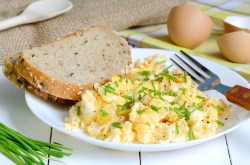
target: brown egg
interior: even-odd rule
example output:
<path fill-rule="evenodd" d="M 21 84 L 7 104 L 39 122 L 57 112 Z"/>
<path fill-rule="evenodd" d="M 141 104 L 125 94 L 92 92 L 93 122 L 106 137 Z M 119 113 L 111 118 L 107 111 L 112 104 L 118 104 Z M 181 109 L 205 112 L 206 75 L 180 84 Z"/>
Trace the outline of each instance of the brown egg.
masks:
<path fill-rule="evenodd" d="M 237 31 L 235 32 L 227 33 L 217 38 L 217 43 L 220 50 L 223 56 L 227 59 L 233 62 L 242 63 L 250 63 L 250 33 L 248 33 L 244 31 Z"/>
<path fill-rule="evenodd" d="M 213 23 L 209 16 L 205 14 L 199 9 L 194 5 L 180 5 L 178 6 L 173 8 L 170 13 L 167 22 L 168 32 L 171 40 L 177 45 L 188 48 L 193 48 L 197 46 L 207 39 L 211 33 L 213 28 Z"/>

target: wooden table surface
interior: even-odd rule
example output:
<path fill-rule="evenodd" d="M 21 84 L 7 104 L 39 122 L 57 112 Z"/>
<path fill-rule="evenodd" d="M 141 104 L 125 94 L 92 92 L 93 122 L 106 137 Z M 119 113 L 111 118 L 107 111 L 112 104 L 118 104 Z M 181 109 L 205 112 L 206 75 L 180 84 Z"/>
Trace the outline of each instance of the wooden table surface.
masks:
<path fill-rule="evenodd" d="M 73 148 L 73 156 L 62 158 L 61 160 L 69 165 L 101 165 L 105 164 L 110 165 L 150 165 L 154 164 L 159 165 L 201 165 L 250 165 L 250 119 L 234 131 L 226 135 L 205 143 L 192 147 L 172 151 L 148 153 L 138 152 L 129 152 L 107 149 L 88 144 L 61 133 L 55 130 L 38 119 L 29 109 L 26 104 L 24 96 L 24 91 L 16 87 L 5 78 L 1 71 L 0 76 L 0 122 L 16 130 L 21 133 L 33 138 L 49 142 L 54 141 L 62 143 L 62 144 Z M 10 165 L 15 164 L 6 157 L 0 153 L 0 165 Z M 54 162 L 47 162 L 48 165 L 59 164 Z"/>

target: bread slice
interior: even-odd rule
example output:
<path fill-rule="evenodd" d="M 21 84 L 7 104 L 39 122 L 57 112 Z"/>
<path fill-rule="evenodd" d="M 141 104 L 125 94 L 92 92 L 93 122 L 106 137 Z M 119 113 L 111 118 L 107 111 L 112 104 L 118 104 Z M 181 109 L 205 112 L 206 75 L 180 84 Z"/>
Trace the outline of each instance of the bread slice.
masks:
<path fill-rule="evenodd" d="M 131 52 L 127 42 L 117 34 L 110 29 L 105 27 L 90 27 L 90 28 L 74 33 L 66 37 L 42 46 L 23 51 L 16 63 L 15 70 L 31 84 L 40 89 L 40 90 L 53 96 L 68 100 L 75 100 L 77 101 L 81 99 L 81 93 L 87 89 L 92 89 L 95 83 L 99 83 L 101 84 L 106 82 L 110 79 L 112 74 L 118 73 L 122 70 L 126 68 L 127 65 L 131 64 Z"/>
<path fill-rule="evenodd" d="M 58 103 L 67 104 L 73 104 L 76 102 L 72 100 L 70 100 L 62 99 L 51 95 L 42 91 L 31 84 L 25 79 L 20 75 L 19 75 L 15 69 L 15 65 L 16 61 L 20 55 L 21 54 L 16 54 L 12 55 L 7 56 L 4 61 L 3 71 L 4 75 L 13 83 L 20 88 L 25 90 L 32 94 L 37 96 L 45 100 L 46 100 Z"/>

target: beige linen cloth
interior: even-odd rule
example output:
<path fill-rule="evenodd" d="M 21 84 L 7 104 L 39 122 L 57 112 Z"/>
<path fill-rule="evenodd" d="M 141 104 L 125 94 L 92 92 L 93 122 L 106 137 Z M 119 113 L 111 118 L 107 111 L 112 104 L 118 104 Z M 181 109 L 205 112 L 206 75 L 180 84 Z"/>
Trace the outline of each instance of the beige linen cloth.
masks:
<path fill-rule="evenodd" d="M 166 22 L 169 13 L 172 7 L 185 2 L 185 0 L 71 0 L 74 6 L 72 10 L 67 13 L 46 21 L 27 25 L 23 25 L 6 30 L 0 32 L 0 66 L 3 62 L 3 58 L 7 55 L 20 52 L 25 49 L 31 48 L 65 36 L 76 31 L 92 25 L 100 25 L 107 26 L 115 30 L 122 30 L 131 27 L 162 23 Z M 31 0 L 0 0 L 0 20 L 17 15 L 24 10 L 25 7 L 33 1 Z"/>

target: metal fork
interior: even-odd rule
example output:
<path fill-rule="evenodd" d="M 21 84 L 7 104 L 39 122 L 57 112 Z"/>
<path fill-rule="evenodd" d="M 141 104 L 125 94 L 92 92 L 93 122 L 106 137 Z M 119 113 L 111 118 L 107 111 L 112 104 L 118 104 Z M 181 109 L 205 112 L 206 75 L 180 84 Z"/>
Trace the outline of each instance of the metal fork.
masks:
<path fill-rule="evenodd" d="M 239 85 L 235 85 L 234 87 L 230 87 L 223 84 L 221 84 L 220 79 L 217 75 L 208 69 L 182 50 L 180 52 L 189 60 L 193 63 L 195 67 L 192 66 L 184 60 L 184 58 L 176 54 L 175 55 L 181 62 L 185 64 L 188 69 L 185 69 L 180 62 L 178 62 L 172 58 L 171 59 L 178 67 L 184 71 L 199 85 L 198 88 L 199 90 L 204 91 L 212 89 L 214 89 L 226 96 L 226 97 L 229 101 L 238 105 L 246 109 L 250 110 L 250 89 L 244 87 Z M 199 71 L 195 68 L 199 68 L 201 71 Z M 206 75 L 206 76 L 203 75 L 207 74 Z M 204 72 L 203 74 L 202 71 Z"/>

